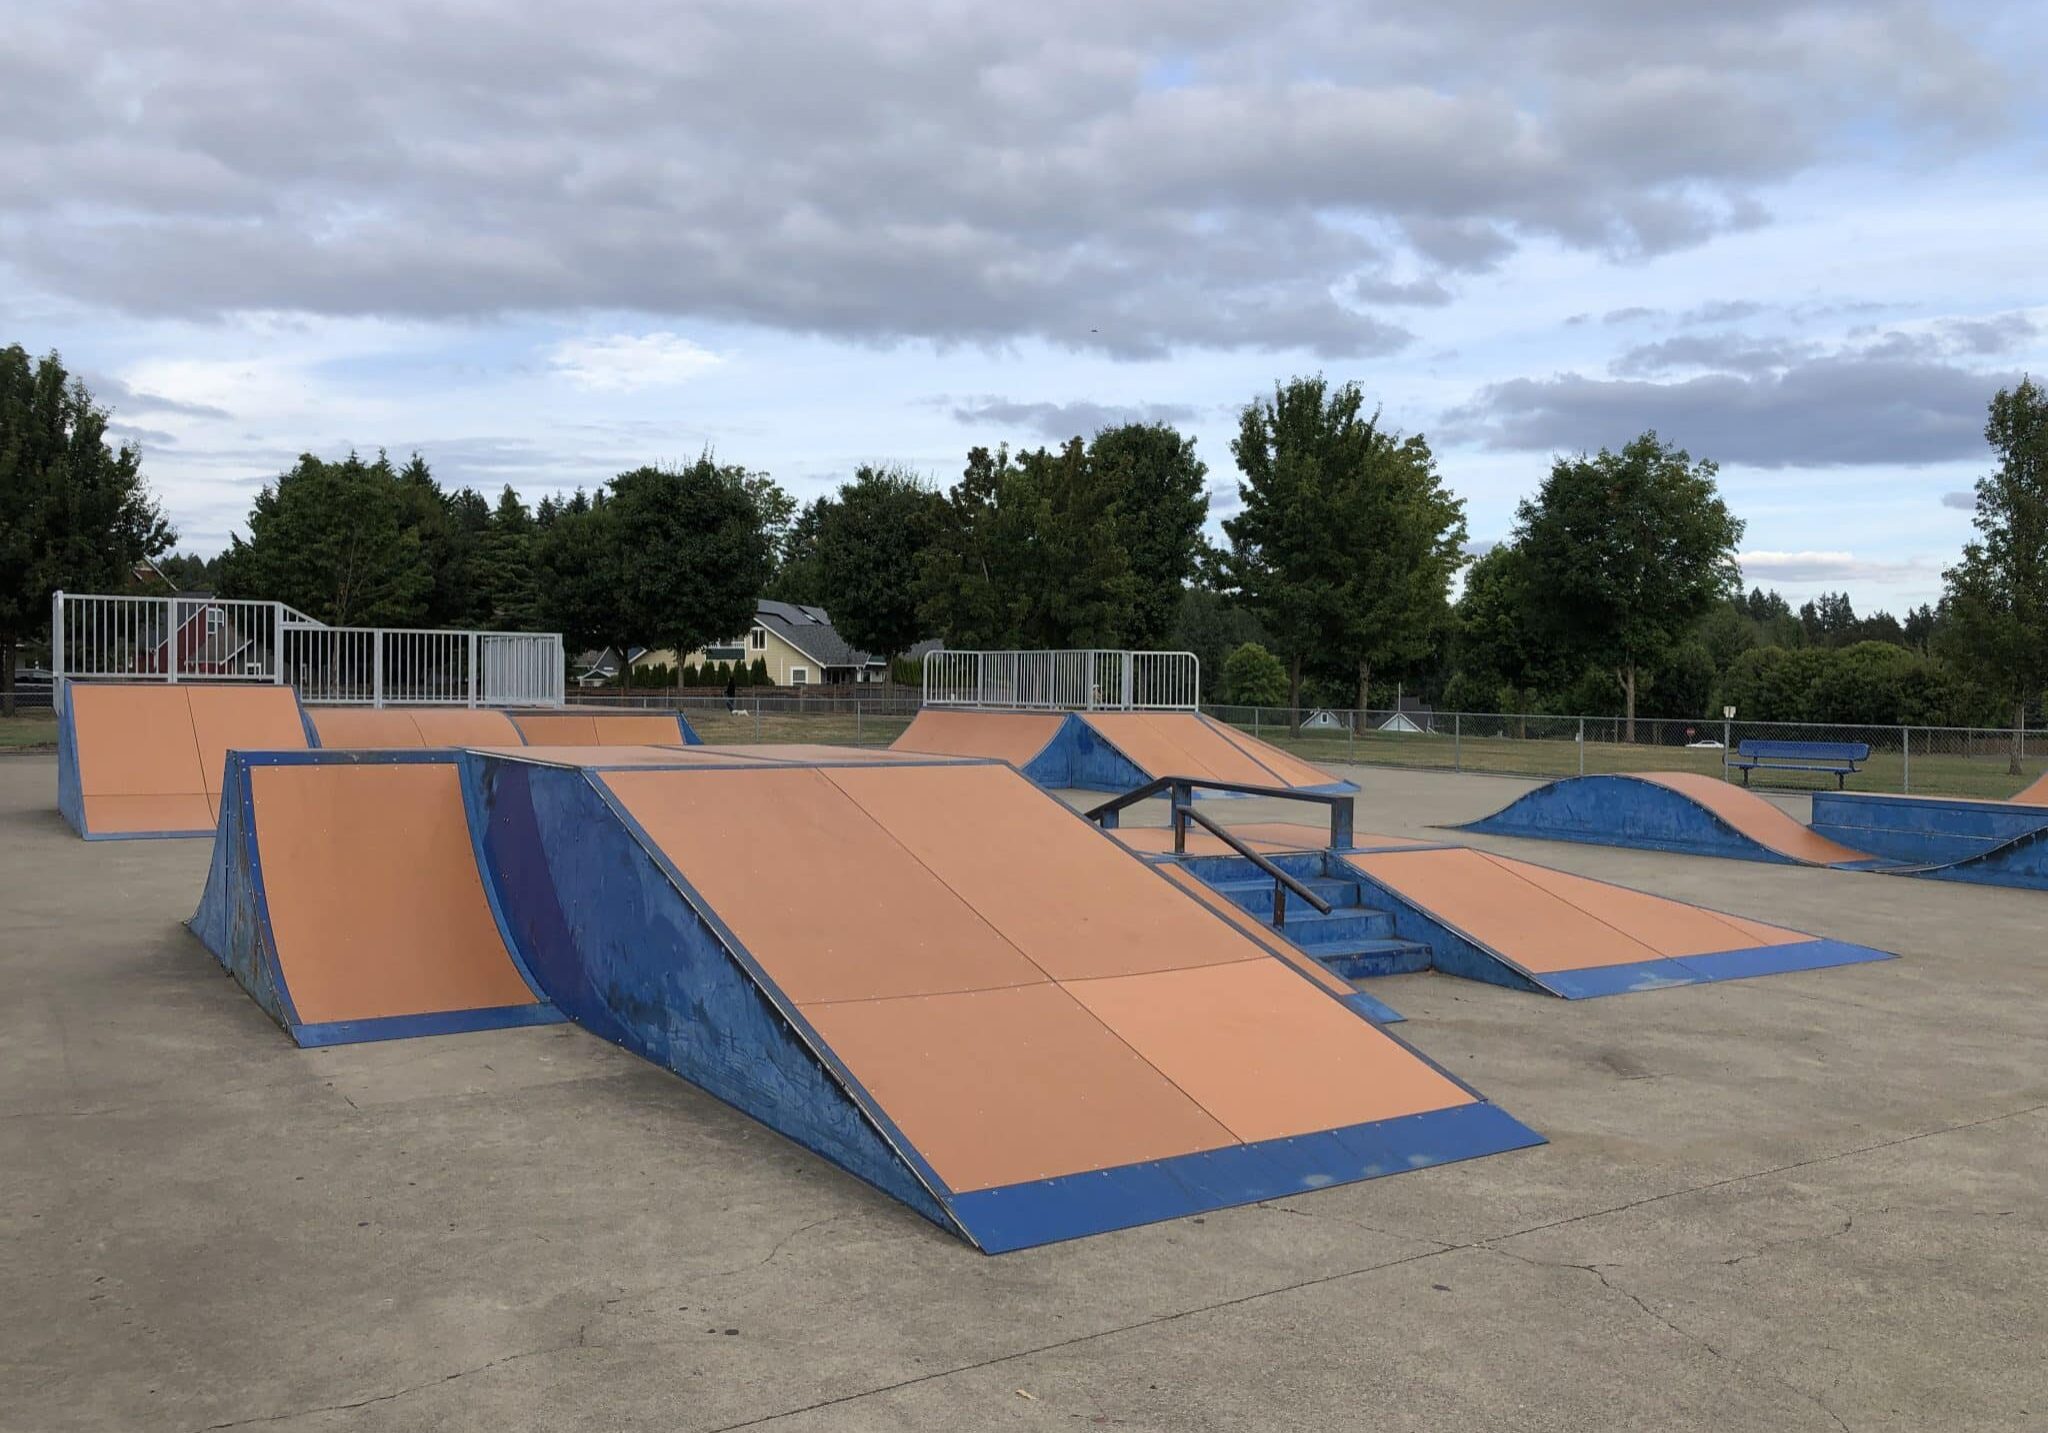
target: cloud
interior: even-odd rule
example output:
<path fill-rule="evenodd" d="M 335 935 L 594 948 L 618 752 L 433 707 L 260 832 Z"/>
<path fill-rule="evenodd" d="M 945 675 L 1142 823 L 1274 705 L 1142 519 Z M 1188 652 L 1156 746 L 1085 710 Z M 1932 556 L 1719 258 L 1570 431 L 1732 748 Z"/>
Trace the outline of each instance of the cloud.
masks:
<path fill-rule="evenodd" d="M 1104 7 L 1082 0 L 992 9 L 936 0 L 787 0 L 784 4 L 653 7 L 617 0 L 527 9 L 480 32 L 473 7 L 441 1 L 264 7 L 211 30 L 147 0 L 42 7 L 0 53 L 0 244 L 12 286 L 128 314 L 203 320 L 257 311 L 433 320 L 635 312 L 667 325 L 744 324 L 865 342 L 1007 345 L 1024 339 L 1138 359 L 1190 348 L 1367 356 L 1395 351 L 1407 335 L 1338 298 L 1355 279 L 1365 306 L 1432 304 L 1444 276 L 1487 271 L 1528 245 L 1639 258 L 1767 221 L 1760 197 L 1834 160 L 1868 161 L 1873 132 L 1912 146 L 1966 146 L 2011 125 L 2014 82 L 1994 24 L 1911 0 L 1794 0 L 1643 9 L 1617 26 L 1615 1 L 1385 0 L 1363 17 L 1335 0 Z"/>
<path fill-rule="evenodd" d="M 1848 550 L 1782 551 L 1759 550 L 1740 553 L 1737 559 L 1747 582 L 1771 581 L 1793 583 L 1842 583 L 1850 580 L 1895 581 L 1930 575 L 1939 570 L 1939 563 L 1925 557 L 1900 560 L 1865 559 Z"/>
<path fill-rule="evenodd" d="M 1209 511 L 1212 515 L 1221 516 L 1237 511 L 1243 504 L 1238 485 L 1234 482 L 1225 482 L 1211 485 L 1206 491 L 1206 499 Z"/>
<path fill-rule="evenodd" d="M 1469 402 L 1446 411 L 1439 432 L 1445 439 L 1506 451 L 1569 451 L 1618 446 L 1649 428 L 1701 458 L 1765 468 L 1928 464 L 1980 454 L 1984 408 L 1993 392 L 2013 382 L 2013 375 L 1962 367 L 1944 355 L 1944 345 L 1913 334 L 1889 333 L 1864 346 L 1825 351 L 1800 342 L 1729 335 L 1688 335 L 1627 350 L 1611 365 L 1616 377 L 1602 379 L 1571 372 L 1545 378 L 1518 378 L 1486 386 Z M 1690 375 L 1653 381 L 1672 372 Z"/>
<path fill-rule="evenodd" d="M 721 357 L 674 333 L 656 332 L 641 335 L 621 334 L 567 340 L 556 345 L 549 356 L 553 369 L 579 388 L 602 392 L 629 392 L 684 383 L 719 365 Z"/>
<path fill-rule="evenodd" d="M 956 420 L 968 426 L 995 425 L 1026 430 L 1047 441 L 1063 442 L 1076 436 L 1087 438 L 1104 428 L 1133 423 L 1180 425 L 1194 421 L 1199 414 L 1192 406 L 1166 403 L 1107 405 L 1084 400 L 1068 402 L 1025 402 L 989 397 L 954 402 L 949 410 Z"/>
<path fill-rule="evenodd" d="M 1974 512 L 1976 507 L 1976 496 L 1974 491 L 1950 491 L 1942 494 L 1940 500 L 1942 506 L 1952 509 Z"/>
<path fill-rule="evenodd" d="M 101 374 L 81 375 L 96 400 L 118 413 L 132 416 L 151 414 L 213 420 L 230 420 L 233 415 L 226 409 L 209 404 L 180 400 L 137 389 L 119 378 Z"/>

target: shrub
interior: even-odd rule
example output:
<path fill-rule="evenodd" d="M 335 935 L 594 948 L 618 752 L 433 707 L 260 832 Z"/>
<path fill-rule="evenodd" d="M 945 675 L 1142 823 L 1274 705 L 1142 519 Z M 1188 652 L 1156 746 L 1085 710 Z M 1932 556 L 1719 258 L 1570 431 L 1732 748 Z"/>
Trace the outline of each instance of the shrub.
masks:
<path fill-rule="evenodd" d="M 748 680 L 750 685 L 760 687 L 766 687 L 772 685 L 765 658 L 756 656 L 750 667 Z"/>
<path fill-rule="evenodd" d="M 1247 642 L 1232 650 L 1223 663 L 1222 682 L 1225 700 L 1233 705 L 1270 707 L 1283 705 L 1287 701 L 1288 687 L 1287 671 L 1280 659 L 1258 644 Z"/>

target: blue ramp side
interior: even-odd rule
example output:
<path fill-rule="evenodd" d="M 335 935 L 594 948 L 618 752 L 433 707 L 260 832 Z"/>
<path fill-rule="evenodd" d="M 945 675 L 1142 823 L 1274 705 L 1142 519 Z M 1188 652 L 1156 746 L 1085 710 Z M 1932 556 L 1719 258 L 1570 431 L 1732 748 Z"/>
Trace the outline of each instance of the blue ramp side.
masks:
<path fill-rule="evenodd" d="M 207 882 L 197 911 L 186 925 L 268 1016 L 291 1033 L 300 1026 L 277 961 L 274 942 L 262 899 L 260 858 L 255 841 L 248 758 L 230 750 L 226 759 L 217 828 Z"/>
<path fill-rule="evenodd" d="M 1374 892 L 1374 902 L 1388 913 L 1397 937 L 1429 948 L 1432 968 L 1453 975 L 1530 993 L 1558 993 L 1540 982 L 1539 978 L 1502 954 L 1450 926 L 1431 911 L 1347 861 L 1333 854 L 1328 861 L 1329 872 L 1360 882 L 1363 889 Z"/>
<path fill-rule="evenodd" d="M 1910 870 L 1905 873 L 1934 879 L 2048 891 L 2048 827 L 2015 838 L 1986 852 L 1948 864 Z"/>
<path fill-rule="evenodd" d="M 941 1204 L 942 1186 L 915 1170 L 786 1011 L 581 771 L 480 757 L 465 769 L 465 779 L 477 783 L 476 807 L 488 817 L 482 836 L 486 880 L 526 968 L 556 1007 L 587 1029 L 671 1071 L 946 1227 L 967 1235 Z"/>
<path fill-rule="evenodd" d="M 1671 788 L 1623 775 L 1593 775 L 1560 779 L 1521 796 L 1492 815 L 1453 829 L 1498 835 L 1644 849 L 1791 865 L 1804 864 L 1752 840 L 1694 801 Z"/>
<path fill-rule="evenodd" d="M 61 815 L 80 837 L 88 837 L 82 793 L 82 781 L 79 765 L 78 745 L 72 706 L 67 694 L 60 694 L 58 704 L 58 807 Z"/>
<path fill-rule="evenodd" d="M 688 721 L 686 715 L 679 711 L 675 714 L 681 740 L 686 745 L 703 745 L 701 738 Z"/>
<path fill-rule="evenodd" d="M 1144 784 L 1152 778 L 1078 715 L 1068 712 L 1043 750 L 1022 768 L 1024 775 L 1046 790 L 1081 789 L 1120 793 Z"/>
<path fill-rule="evenodd" d="M 2048 828 L 2048 808 L 2022 806 L 2000 801 L 1816 792 L 1813 798 L 1813 830 L 1849 846 L 1880 856 L 1924 866 L 1945 865 L 1980 858 L 2012 842 Z"/>

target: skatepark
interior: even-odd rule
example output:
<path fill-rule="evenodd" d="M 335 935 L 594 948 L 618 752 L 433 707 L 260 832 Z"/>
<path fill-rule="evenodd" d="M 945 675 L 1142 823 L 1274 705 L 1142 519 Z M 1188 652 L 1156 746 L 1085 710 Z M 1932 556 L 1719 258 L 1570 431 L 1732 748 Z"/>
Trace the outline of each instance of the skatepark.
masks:
<path fill-rule="evenodd" d="M 298 706 L 288 688 L 239 693 L 106 688 L 74 704 L 59 753 L 0 762 L 0 843 L 28 940 L 11 957 L 29 994 L 8 1016 L 10 1185 L 33 1251 L 10 1356 L 33 1375 L 26 1427 L 550 1427 L 578 1417 L 690 1427 L 950 1427 L 1075 1420 L 1164 1427 L 1349 1426 L 1370 1405 L 1376 1426 L 2028 1426 L 2043 1118 L 2048 1100 L 2026 1031 L 2041 993 L 2035 891 L 1849 877 L 1820 863 L 1700 860 L 1683 852 L 1489 834 L 1482 818 L 1544 789 L 1497 778 L 1310 767 L 1189 713 L 929 711 L 891 748 L 700 744 L 675 715 Z M 1157 799 L 1101 811 L 1104 772 L 1187 784 L 1184 832 Z M 264 750 L 220 728 L 230 696 L 248 695 Z M 1795 833 L 1823 804 L 1755 798 Z"/>

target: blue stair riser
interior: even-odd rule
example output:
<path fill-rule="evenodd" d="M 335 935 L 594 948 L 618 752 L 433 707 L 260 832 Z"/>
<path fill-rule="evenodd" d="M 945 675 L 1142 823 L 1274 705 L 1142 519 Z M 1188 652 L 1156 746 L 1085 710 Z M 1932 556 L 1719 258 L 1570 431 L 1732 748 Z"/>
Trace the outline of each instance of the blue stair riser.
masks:
<path fill-rule="evenodd" d="M 1269 877 L 1256 882 L 1227 882 L 1213 887 L 1244 910 L 1264 918 L 1270 918 L 1275 904 L 1275 884 Z M 1360 905 L 1360 887 L 1357 881 L 1332 878 L 1315 878 L 1302 881 L 1308 888 L 1336 909 Z M 1288 910 L 1290 918 L 1298 911 L 1314 911 L 1291 890 L 1288 894 Z"/>
<path fill-rule="evenodd" d="M 1236 856 L 1187 857 L 1182 863 L 1185 869 L 1205 884 L 1219 886 L 1262 880 L 1270 887 L 1271 879 L 1252 863 Z M 1322 853 L 1276 854 L 1270 858 L 1276 866 L 1299 880 L 1322 879 L 1327 871 Z"/>
<path fill-rule="evenodd" d="M 1429 948 L 1412 942 L 1388 940 L 1319 949 L 1311 948 L 1308 953 L 1326 969 L 1345 980 L 1361 980 L 1386 975 L 1423 972 L 1433 968 L 1433 957 Z"/>
<path fill-rule="evenodd" d="M 1340 908 L 1325 916 L 1291 902 L 1285 924 L 1277 929 L 1296 945 L 1312 954 L 1323 948 L 1366 940 L 1389 939 L 1395 935 L 1391 913 L 1358 907 Z"/>

